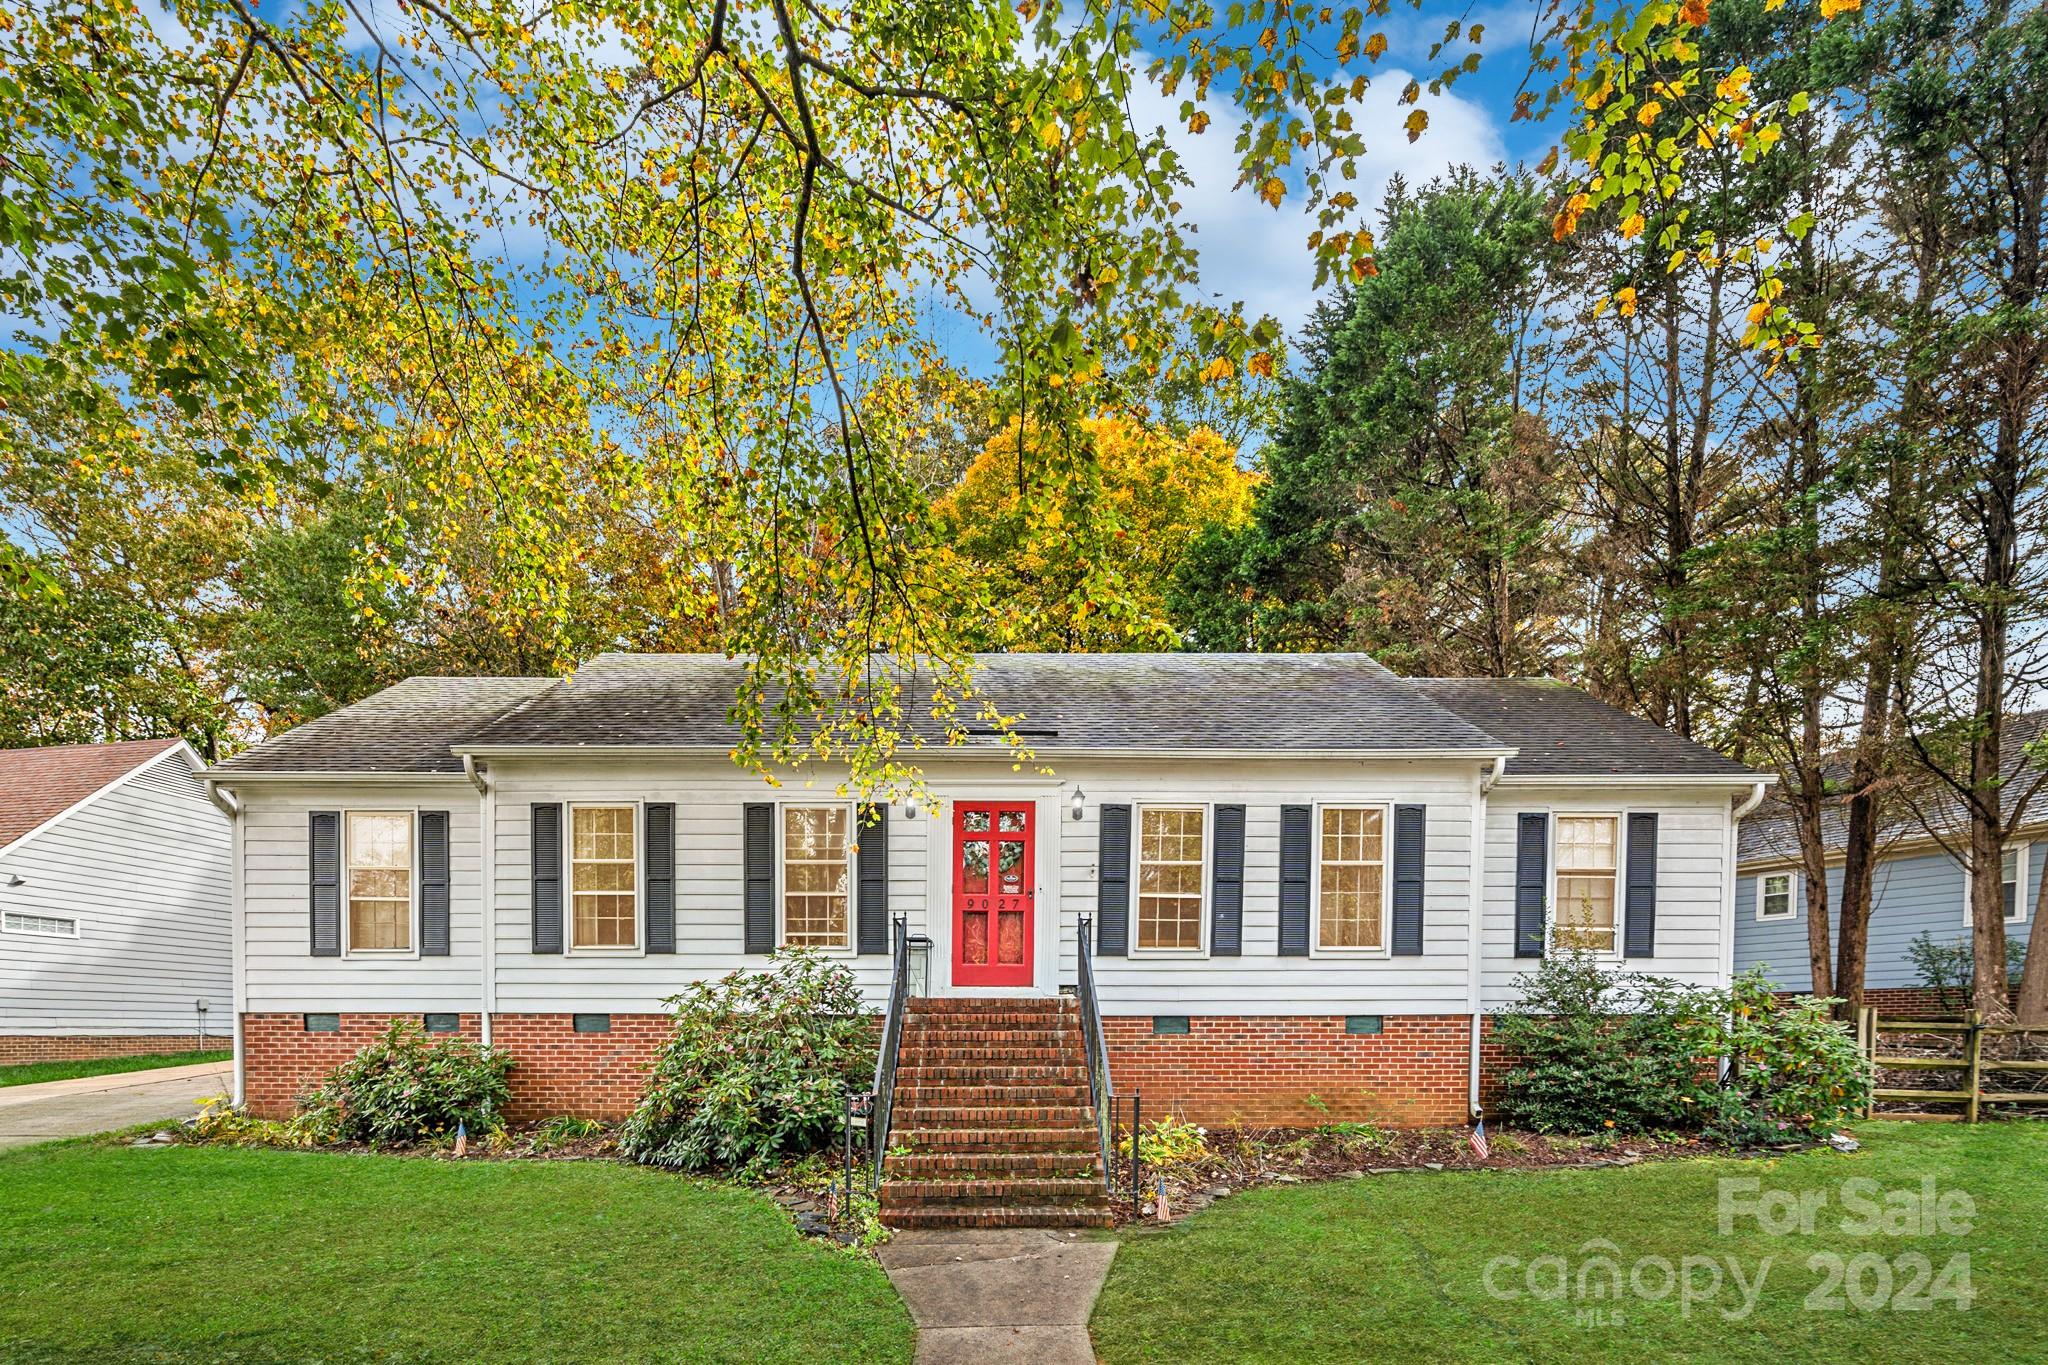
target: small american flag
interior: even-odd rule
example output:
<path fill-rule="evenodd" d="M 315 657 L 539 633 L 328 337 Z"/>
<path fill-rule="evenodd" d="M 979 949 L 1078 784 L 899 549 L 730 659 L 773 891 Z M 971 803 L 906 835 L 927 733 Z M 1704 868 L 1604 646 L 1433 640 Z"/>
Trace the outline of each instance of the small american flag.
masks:
<path fill-rule="evenodd" d="M 1484 1160 L 1490 1158 L 1490 1149 L 1482 1116 L 1478 1119 L 1469 1139 L 1469 1145 L 1479 1159 Z"/>

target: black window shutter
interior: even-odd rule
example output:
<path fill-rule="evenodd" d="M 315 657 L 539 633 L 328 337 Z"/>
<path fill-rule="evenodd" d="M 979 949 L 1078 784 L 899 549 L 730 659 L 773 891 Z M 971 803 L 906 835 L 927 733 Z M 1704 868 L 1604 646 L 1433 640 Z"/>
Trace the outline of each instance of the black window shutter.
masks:
<path fill-rule="evenodd" d="M 857 867 L 857 951 L 862 954 L 886 954 L 890 949 L 888 921 L 888 807 L 885 803 L 861 806 L 859 813 Z"/>
<path fill-rule="evenodd" d="M 1237 956 L 1241 954 L 1244 843 L 1246 808 L 1242 805 L 1220 805 L 1215 808 L 1215 824 L 1212 861 L 1212 906 L 1211 954 L 1217 956 Z"/>
<path fill-rule="evenodd" d="M 1399 805 L 1394 808 L 1391 951 L 1393 955 L 1414 956 L 1423 954 L 1423 919 L 1426 807 L 1419 805 Z"/>
<path fill-rule="evenodd" d="M 450 819 L 448 811 L 420 811 L 418 817 L 418 861 L 419 951 L 422 956 L 448 956 L 450 952 Z"/>
<path fill-rule="evenodd" d="M 1541 812 L 1523 812 L 1518 815 L 1515 905 L 1515 938 L 1514 955 L 1519 958 L 1540 958 L 1544 956 L 1548 829 L 1548 815 Z"/>
<path fill-rule="evenodd" d="M 313 811 L 309 817 L 309 905 L 310 951 L 311 956 L 336 957 L 341 955 L 340 922 L 340 886 L 339 813 L 334 811 Z"/>
<path fill-rule="evenodd" d="M 531 808 L 531 911 L 532 951 L 537 954 L 559 954 L 563 951 L 562 838 L 562 806 L 558 803 L 532 803 Z"/>
<path fill-rule="evenodd" d="M 1099 809 L 1098 899 L 1096 953 L 1102 956 L 1126 956 L 1128 949 L 1130 870 L 1131 808 L 1128 804 L 1103 804 Z"/>
<path fill-rule="evenodd" d="M 1290 805 L 1281 807 L 1278 956 L 1308 956 L 1310 949 L 1310 882 L 1312 855 L 1312 808 L 1305 805 Z"/>
<path fill-rule="evenodd" d="M 1654 957 L 1655 947 L 1658 848 L 1658 815 L 1653 812 L 1632 812 L 1627 816 L 1625 920 L 1625 957 Z"/>
<path fill-rule="evenodd" d="M 646 803 L 643 808 L 643 903 L 645 952 L 652 954 L 674 954 L 676 947 L 676 923 L 675 912 L 676 866 L 675 810 L 674 803 Z"/>
<path fill-rule="evenodd" d="M 773 803 L 748 803 L 744 810 L 743 848 L 744 852 L 744 951 L 751 954 L 769 954 L 775 948 Z"/>

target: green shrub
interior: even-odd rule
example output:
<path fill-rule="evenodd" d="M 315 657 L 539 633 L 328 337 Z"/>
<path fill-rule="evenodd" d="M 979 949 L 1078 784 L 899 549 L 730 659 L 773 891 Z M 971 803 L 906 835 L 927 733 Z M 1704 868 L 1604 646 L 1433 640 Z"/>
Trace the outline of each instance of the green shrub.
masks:
<path fill-rule="evenodd" d="M 1820 1133 L 1859 1110 L 1868 1094 L 1869 1075 L 1849 1029 L 1827 1016 L 1828 1000 L 1780 999 L 1758 969 L 1742 975 L 1726 990 L 1705 989 L 1607 967 L 1583 952 L 1555 952 L 1535 971 L 1520 978 L 1521 1008 L 1496 1016 L 1494 1037 L 1508 1058 L 1497 1109 L 1506 1120 L 1544 1133 L 1633 1135 L 1663 1131 L 1693 1131 L 1734 1144 L 1752 1144 Z"/>
<path fill-rule="evenodd" d="M 1909 943 L 1907 951 L 1918 972 L 1921 985 L 1935 990 L 1941 1008 L 1963 1008 L 1969 1005 L 1974 985 L 1974 946 L 1969 937 L 1940 942 L 1924 930 Z M 2021 979 L 2026 949 L 2026 937 L 2008 932 L 2006 940 L 2007 975 L 2009 981 L 2016 983 Z"/>
<path fill-rule="evenodd" d="M 677 1169 L 730 1168 L 750 1175 L 781 1158 L 808 1152 L 840 1138 L 847 1092 L 865 1092 L 872 1083 L 877 1041 L 871 1015 L 847 966 L 804 950 L 778 954 L 769 971 L 730 974 L 719 981 L 698 983 L 667 1002 L 674 1012 L 674 1030 L 655 1058 L 644 1095 L 620 1133 L 620 1149 L 635 1161 Z"/>
<path fill-rule="evenodd" d="M 385 1145 L 432 1141 L 452 1136 L 463 1123 L 473 1137 L 484 1138 L 508 1099 L 512 1058 L 506 1052 L 449 1036 L 430 1040 L 417 1023 L 395 1019 L 381 1038 L 335 1069 L 300 1100 L 300 1122 L 323 1139 Z"/>

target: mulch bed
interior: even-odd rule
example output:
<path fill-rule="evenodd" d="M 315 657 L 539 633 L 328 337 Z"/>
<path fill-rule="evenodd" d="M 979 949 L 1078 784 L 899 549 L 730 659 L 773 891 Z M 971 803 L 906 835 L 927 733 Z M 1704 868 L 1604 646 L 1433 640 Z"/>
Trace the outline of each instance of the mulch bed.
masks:
<path fill-rule="evenodd" d="M 1215 1201 L 1257 1186 L 1436 1171 L 1576 1169 L 1631 1166 L 1647 1161 L 1699 1156 L 1752 1154 L 1699 1139 L 1663 1141 L 1643 1136 L 1603 1141 L 1511 1131 L 1489 1131 L 1490 1156 L 1482 1161 L 1469 1145 L 1470 1129 L 1383 1130 L 1364 1136 L 1322 1129 L 1269 1128 L 1210 1131 L 1207 1157 L 1163 1169 L 1145 1168 L 1140 1175 L 1148 1192 L 1134 1218 L 1128 1196 L 1117 1200 L 1118 1224 L 1155 1222 L 1157 1213 L 1149 1192 L 1164 1180 L 1169 1218 L 1175 1222 Z"/>

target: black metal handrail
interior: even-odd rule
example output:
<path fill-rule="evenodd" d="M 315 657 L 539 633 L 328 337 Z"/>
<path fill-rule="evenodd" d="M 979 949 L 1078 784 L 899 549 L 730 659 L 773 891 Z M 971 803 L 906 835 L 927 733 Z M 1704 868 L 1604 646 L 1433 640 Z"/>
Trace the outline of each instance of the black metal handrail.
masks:
<path fill-rule="evenodd" d="M 1108 1054 L 1092 967 L 1093 936 L 1091 915 L 1078 916 L 1077 993 L 1084 1046 L 1087 1058 L 1091 1095 L 1095 1110 L 1105 1189 L 1114 1190 L 1113 1133 L 1113 1104 L 1115 1096 L 1111 1080 Z"/>
<path fill-rule="evenodd" d="M 893 1093 L 909 989 L 907 916 L 898 915 L 892 919 L 892 969 L 890 995 L 878 1052 L 869 1119 L 869 1139 L 873 1184 L 878 1187 L 887 1150 L 893 1106 Z"/>

